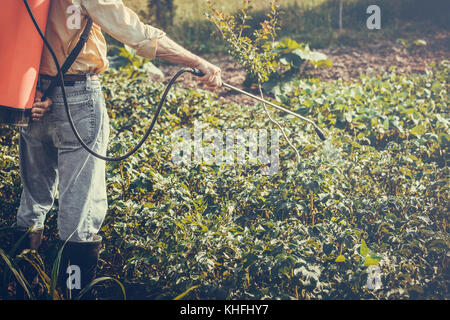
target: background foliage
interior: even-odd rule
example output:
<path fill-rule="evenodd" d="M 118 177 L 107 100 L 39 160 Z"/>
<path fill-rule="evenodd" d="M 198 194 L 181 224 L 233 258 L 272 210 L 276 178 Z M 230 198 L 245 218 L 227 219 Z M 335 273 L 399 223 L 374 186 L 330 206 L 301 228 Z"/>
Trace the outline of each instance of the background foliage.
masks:
<path fill-rule="evenodd" d="M 375 32 L 368 33 L 366 26 L 366 10 L 368 6 L 375 3 L 368 0 L 343 0 L 343 31 L 339 32 L 339 0 L 277 0 L 282 10 L 280 36 L 288 36 L 299 42 L 309 43 L 311 47 L 317 49 L 332 46 L 362 46 L 378 39 L 392 39 L 414 37 L 433 32 L 436 26 L 447 28 L 450 20 L 450 2 L 443 0 L 379 0 L 376 4 L 380 6 L 382 13 L 382 30 Z M 174 16 L 173 25 L 166 25 L 168 34 L 183 44 L 199 53 L 222 52 L 226 51 L 224 43 L 219 41 L 217 30 L 203 17 L 206 10 L 206 0 L 195 0 L 189 1 L 173 0 Z M 264 20 L 267 12 L 270 8 L 270 0 L 253 1 L 252 24 L 253 29 L 257 29 Z M 215 0 L 213 5 L 229 14 L 238 12 L 242 5 L 242 0 Z M 151 15 L 147 9 L 148 0 L 125 0 L 124 2 L 141 14 L 143 20 L 151 23 Z M 158 21 L 152 21 L 161 26 Z"/>

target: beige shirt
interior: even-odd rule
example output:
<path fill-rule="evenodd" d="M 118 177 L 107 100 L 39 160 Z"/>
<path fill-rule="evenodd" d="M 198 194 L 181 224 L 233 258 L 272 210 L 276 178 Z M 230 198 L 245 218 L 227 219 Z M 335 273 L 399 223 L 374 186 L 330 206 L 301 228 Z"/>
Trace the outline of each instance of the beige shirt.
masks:
<path fill-rule="evenodd" d="M 91 17 L 94 23 L 89 39 L 77 59 L 66 74 L 103 73 L 108 67 L 106 42 L 102 34 L 102 29 L 117 40 L 135 49 L 137 55 L 151 59 L 155 58 L 158 39 L 164 36 L 164 32 L 141 22 L 138 16 L 130 9 L 123 4 L 122 0 L 51 0 L 50 11 L 46 31 L 46 37 L 54 50 L 61 66 L 77 43 L 87 21 L 87 16 Z M 44 47 L 39 73 L 54 76 L 58 73 L 56 67 L 48 49 Z M 76 8 L 81 14 L 81 19 L 78 19 L 80 28 L 77 28 Z"/>

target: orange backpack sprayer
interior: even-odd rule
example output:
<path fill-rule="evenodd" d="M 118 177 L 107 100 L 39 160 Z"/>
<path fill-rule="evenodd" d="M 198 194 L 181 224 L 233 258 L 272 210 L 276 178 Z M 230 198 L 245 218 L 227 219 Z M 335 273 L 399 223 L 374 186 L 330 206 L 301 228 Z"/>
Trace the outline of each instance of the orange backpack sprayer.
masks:
<path fill-rule="evenodd" d="M 177 72 L 168 84 L 160 100 L 151 123 L 145 134 L 136 146 L 124 155 L 116 157 L 110 157 L 96 153 L 85 144 L 74 125 L 66 95 L 64 83 L 64 74 L 68 71 L 87 41 L 92 27 L 93 21 L 89 19 L 77 45 L 61 67 L 52 48 L 44 34 L 51 0 L 2 0 L 2 7 L 0 11 L 0 105 L 0 123 L 22 126 L 27 126 L 30 120 L 32 106 L 34 101 L 42 51 L 44 44 L 52 56 L 58 73 L 42 97 L 43 102 L 56 86 L 61 88 L 66 113 L 71 127 L 77 139 L 83 148 L 96 157 L 106 161 L 120 161 L 129 157 L 139 149 L 149 136 L 155 125 L 168 93 L 175 82 L 183 73 L 188 72 L 199 77 L 203 76 L 202 72 L 193 68 L 184 68 Z M 325 135 L 313 121 L 287 109 L 225 83 L 223 85 L 232 90 L 250 97 L 312 124 L 320 139 L 325 140 Z"/>
<path fill-rule="evenodd" d="M 3 123 L 24 126 L 28 124 L 30 117 L 32 105 L 34 101 L 41 57 L 43 47 L 43 43 L 42 39 L 38 37 L 32 21 L 29 17 L 22 1 L 14 0 L 2 0 L 2 7 L 0 11 L 0 49 L 0 123 Z M 50 0 L 29 0 L 29 4 L 42 30 L 45 30 L 49 10 Z"/>

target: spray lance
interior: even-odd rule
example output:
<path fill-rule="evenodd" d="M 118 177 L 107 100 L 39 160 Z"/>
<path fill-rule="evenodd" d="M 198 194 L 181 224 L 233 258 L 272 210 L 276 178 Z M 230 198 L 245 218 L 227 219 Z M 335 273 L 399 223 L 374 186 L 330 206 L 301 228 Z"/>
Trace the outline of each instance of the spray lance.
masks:
<path fill-rule="evenodd" d="M 200 77 L 204 75 L 201 71 L 193 68 L 184 68 L 179 71 L 171 78 L 162 95 L 150 125 L 137 145 L 125 154 L 117 157 L 109 157 L 105 155 L 101 155 L 92 150 L 82 139 L 73 122 L 66 94 L 64 83 L 64 74 L 76 58 L 87 40 L 92 24 L 92 20 L 88 20 L 87 25 L 77 45 L 67 61 L 61 67 L 57 59 L 53 49 L 45 37 L 44 33 L 27 0 L 22 0 L 27 12 L 32 22 L 42 41 L 51 54 L 57 69 L 57 75 L 52 83 L 41 98 L 43 102 L 57 84 L 61 87 L 62 95 L 66 113 L 71 127 L 75 136 L 83 148 L 97 158 L 107 161 L 121 161 L 126 159 L 135 153 L 145 143 L 153 129 L 171 88 L 178 78 L 185 73 L 190 73 L 196 76 Z M 26 99 L 21 99 L 27 102 L 28 107 L 13 107 L 5 105 L 1 99 L 5 97 L 0 94 L 0 123 L 1 122 L 23 126 L 27 125 L 31 114 L 31 106 L 33 99 L 31 92 L 35 92 L 37 79 L 37 72 L 35 72 L 33 77 L 28 76 Z M 229 89 L 248 96 L 256 100 L 271 106 L 279 110 L 287 113 L 309 123 L 314 127 L 315 131 L 321 140 L 327 140 L 324 134 L 315 122 L 296 113 L 286 108 L 277 105 L 259 97 L 223 82 L 223 86 Z M 41 0 L 32 0 L 39 10 L 41 23 L 45 26 L 46 18 L 44 12 L 48 13 L 49 1 Z M 17 10 L 17 0 L 7 0 L 11 8 Z M 5 84 L 0 83 L 0 93 L 3 93 L 1 86 Z M 39 65 L 35 63 L 35 69 Z M 10 116 L 15 113 L 15 117 Z M 24 86 L 22 79 L 21 85 Z M 34 80 L 34 86 L 31 85 Z"/>
<path fill-rule="evenodd" d="M 283 107 L 270 102 L 262 98 L 240 89 L 227 83 L 223 82 L 223 86 L 233 91 L 243 94 L 256 100 L 271 106 L 281 111 L 283 111 L 300 119 L 309 123 L 314 127 L 315 131 L 321 140 L 324 141 L 326 140 L 326 137 L 322 130 L 319 128 L 315 122 L 296 113 L 290 110 Z M 196 76 L 202 77 L 204 75 L 200 70 L 194 69 L 189 71 Z"/>

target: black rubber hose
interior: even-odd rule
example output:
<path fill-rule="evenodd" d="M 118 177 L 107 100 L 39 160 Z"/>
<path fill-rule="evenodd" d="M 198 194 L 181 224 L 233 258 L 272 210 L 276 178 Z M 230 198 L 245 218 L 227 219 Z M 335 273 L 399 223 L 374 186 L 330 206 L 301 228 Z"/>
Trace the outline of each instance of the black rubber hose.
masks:
<path fill-rule="evenodd" d="M 64 83 L 64 77 L 55 53 L 39 26 L 31 10 L 27 0 L 23 0 L 29 15 L 32 20 L 35 27 L 47 48 L 51 54 L 57 69 L 65 108 L 68 119 L 73 132 L 83 148 L 91 154 L 96 157 L 103 160 L 108 161 L 116 162 L 124 160 L 128 158 L 138 151 L 148 138 L 155 125 L 162 108 L 166 100 L 168 93 L 175 82 L 182 74 L 187 72 L 195 74 L 195 70 L 191 68 L 184 68 L 179 71 L 172 78 L 166 88 L 162 96 L 152 121 L 144 136 L 134 148 L 122 156 L 114 157 L 109 157 L 105 155 L 100 155 L 86 145 L 77 130 L 73 122 L 66 94 Z M 41 101 L 45 101 L 47 97 L 43 96 Z"/>

